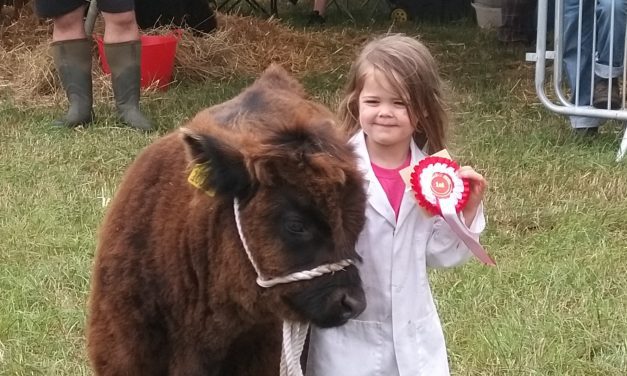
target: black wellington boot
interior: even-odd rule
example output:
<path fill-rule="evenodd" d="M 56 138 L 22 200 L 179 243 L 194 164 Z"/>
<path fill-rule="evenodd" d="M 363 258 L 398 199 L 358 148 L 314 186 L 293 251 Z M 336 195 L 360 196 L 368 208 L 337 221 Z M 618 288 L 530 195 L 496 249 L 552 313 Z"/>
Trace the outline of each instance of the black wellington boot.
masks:
<path fill-rule="evenodd" d="M 87 39 L 72 40 L 53 42 L 51 45 L 51 51 L 56 69 L 60 77 L 62 86 L 66 92 L 69 103 L 69 107 L 68 111 L 64 117 L 53 122 L 52 125 L 58 127 L 75 127 L 81 125 L 86 126 L 93 120 L 92 111 L 93 96 L 92 91 L 92 67 L 91 42 Z"/>
<path fill-rule="evenodd" d="M 105 53 L 111 72 L 112 80 L 112 84 L 117 111 L 123 121 L 128 125 L 134 128 L 147 131 L 153 130 L 151 123 L 140 111 L 139 107 L 140 91 L 140 73 L 141 41 L 130 41 L 128 42 L 105 44 Z"/>

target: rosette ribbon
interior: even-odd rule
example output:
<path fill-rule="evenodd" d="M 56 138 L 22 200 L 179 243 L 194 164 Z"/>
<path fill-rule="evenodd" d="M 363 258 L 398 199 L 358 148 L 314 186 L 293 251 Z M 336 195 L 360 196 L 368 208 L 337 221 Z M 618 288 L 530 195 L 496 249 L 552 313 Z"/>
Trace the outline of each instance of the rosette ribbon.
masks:
<path fill-rule="evenodd" d="M 468 247 L 475 256 L 483 263 L 494 266 L 495 262 L 475 238 L 468 228 L 461 220 L 458 213 L 462 211 L 466 204 L 470 193 L 470 188 L 468 180 L 459 177 L 456 172 L 460 167 L 453 161 L 444 157 L 430 156 L 425 158 L 413 167 L 410 178 L 410 182 L 412 190 L 418 203 L 431 214 L 442 216 L 453 231 Z"/>

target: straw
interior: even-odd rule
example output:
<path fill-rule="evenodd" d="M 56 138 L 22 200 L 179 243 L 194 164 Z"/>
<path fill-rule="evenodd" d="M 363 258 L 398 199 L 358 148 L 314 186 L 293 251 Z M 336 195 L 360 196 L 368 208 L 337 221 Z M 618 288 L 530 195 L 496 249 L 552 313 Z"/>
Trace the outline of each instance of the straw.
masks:
<path fill-rule="evenodd" d="M 217 13 L 219 28 L 214 33 L 197 36 L 185 30 L 182 34 L 177 50 L 173 78 L 175 82 L 200 82 L 208 80 L 229 80 L 237 77 L 256 76 L 272 62 L 280 64 L 299 78 L 309 72 L 324 73 L 347 67 L 354 56 L 355 50 L 366 37 L 356 32 L 344 30 L 338 31 L 320 30 L 312 31 L 290 27 L 273 18 L 266 20 L 258 18 Z M 0 27 L 0 91 L 8 90 L 12 99 L 18 107 L 48 106 L 57 104 L 65 99 L 49 51 L 52 28 L 52 22 L 36 19 L 29 7 L 25 7 L 16 21 Z M 101 70 L 97 50 L 94 44 L 93 62 L 94 98 L 95 102 L 107 100 L 112 96 L 110 80 Z M 172 32 L 167 27 L 142 31 L 147 34 L 163 34 Z M 94 33 L 103 35 L 104 25 L 101 16 L 96 23 Z M 143 93 L 149 98 L 156 88 L 150 88 Z"/>

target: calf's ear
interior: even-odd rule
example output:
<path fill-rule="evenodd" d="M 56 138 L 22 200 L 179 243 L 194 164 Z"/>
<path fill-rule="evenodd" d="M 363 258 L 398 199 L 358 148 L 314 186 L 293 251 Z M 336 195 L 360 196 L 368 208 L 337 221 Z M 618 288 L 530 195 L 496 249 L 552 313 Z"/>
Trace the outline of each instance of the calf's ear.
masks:
<path fill-rule="evenodd" d="M 286 90 L 298 95 L 300 97 L 306 97 L 305 91 L 300 82 L 290 75 L 286 70 L 276 63 L 271 63 L 257 80 L 256 84 L 269 91 L 270 93 L 274 89 Z"/>
<path fill-rule="evenodd" d="M 202 176 L 199 181 L 200 189 L 220 195 L 234 196 L 240 198 L 245 197 L 251 186 L 251 177 L 244 163 L 244 155 L 232 144 L 218 134 L 211 134 L 197 133 L 187 128 L 181 128 L 182 137 L 193 163 L 197 166 L 201 166 Z"/>

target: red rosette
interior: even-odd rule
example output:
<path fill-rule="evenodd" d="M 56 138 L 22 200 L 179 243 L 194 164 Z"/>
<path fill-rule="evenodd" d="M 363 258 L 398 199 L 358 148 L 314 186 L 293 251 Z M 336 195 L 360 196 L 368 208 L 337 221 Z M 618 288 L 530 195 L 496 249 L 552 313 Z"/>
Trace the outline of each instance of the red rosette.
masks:
<path fill-rule="evenodd" d="M 459 168 L 458 164 L 447 158 L 435 156 L 430 156 L 423 159 L 416 165 L 413 168 L 410 179 L 411 187 L 415 197 L 419 204 L 430 213 L 434 215 L 442 215 L 441 209 L 439 203 L 440 200 L 455 200 L 455 208 L 458 213 L 464 208 L 468 200 L 470 192 L 470 186 L 468 180 L 459 178 L 455 173 Z M 430 186 L 424 186 L 426 182 Z"/>

